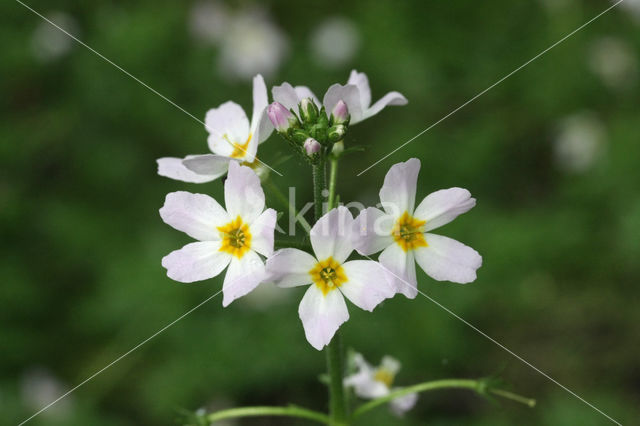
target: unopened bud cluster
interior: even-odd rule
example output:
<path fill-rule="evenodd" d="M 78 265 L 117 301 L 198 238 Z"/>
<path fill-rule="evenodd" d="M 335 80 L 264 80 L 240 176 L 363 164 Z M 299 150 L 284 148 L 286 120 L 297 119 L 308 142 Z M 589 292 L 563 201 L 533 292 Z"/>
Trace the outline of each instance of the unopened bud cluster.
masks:
<path fill-rule="evenodd" d="M 346 103 L 341 100 L 336 104 L 328 116 L 323 106 L 320 110 L 312 98 L 305 98 L 298 105 L 298 111 L 289 110 L 277 101 L 269 105 L 267 113 L 277 132 L 287 140 L 296 150 L 300 154 L 312 164 L 317 164 L 321 158 L 331 152 L 333 145 L 343 139 L 347 131 L 350 118 Z"/>

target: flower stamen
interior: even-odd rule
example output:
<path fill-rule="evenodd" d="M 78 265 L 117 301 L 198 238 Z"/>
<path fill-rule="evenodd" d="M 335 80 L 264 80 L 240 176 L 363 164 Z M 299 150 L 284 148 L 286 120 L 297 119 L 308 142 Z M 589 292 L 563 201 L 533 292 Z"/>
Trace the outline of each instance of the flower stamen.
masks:
<path fill-rule="evenodd" d="M 252 237 L 247 224 L 243 222 L 241 217 L 237 216 L 235 219 L 225 225 L 216 228 L 221 234 L 222 240 L 222 244 L 219 250 L 220 251 L 226 252 L 240 259 L 250 249 Z"/>
<path fill-rule="evenodd" d="M 309 272 L 313 282 L 322 292 L 326 296 L 331 291 L 339 287 L 348 280 L 341 265 L 331 257 L 330 257 L 322 261 L 319 261 Z"/>
<path fill-rule="evenodd" d="M 423 231 L 426 221 L 420 220 L 413 217 L 406 211 L 396 222 L 392 230 L 392 236 L 397 244 L 406 252 L 421 247 L 425 247 L 428 245 L 423 235 Z"/>

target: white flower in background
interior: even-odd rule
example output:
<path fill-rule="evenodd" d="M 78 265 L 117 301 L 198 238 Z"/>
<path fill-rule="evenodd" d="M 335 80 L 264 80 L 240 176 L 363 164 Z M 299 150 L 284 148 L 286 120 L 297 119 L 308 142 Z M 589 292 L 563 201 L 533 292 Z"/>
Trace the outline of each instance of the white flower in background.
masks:
<path fill-rule="evenodd" d="M 227 24 L 218 59 L 219 70 L 224 78 L 231 80 L 247 80 L 257 73 L 261 73 L 267 76 L 273 75 L 279 68 L 288 51 L 288 40 L 280 29 L 274 24 L 265 11 L 258 9 L 243 10 L 232 17 Z"/>
<path fill-rule="evenodd" d="M 619 5 L 619 7 L 627 11 L 632 17 L 636 22 L 640 22 L 640 0 L 623 0 Z M 618 0 L 611 0 L 612 3 L 618 3 Z"/>
<path fill-rule="evenodd" d="M 473 249 L 455 240 L 428 232 L 452 221 L 459 215 L 466 212 L 475 206 L 476 201 L 465 188 L 453 188 L 437 191 L 425 197 L 414 211 L 417 179 L 420 168 L 420 160 L 413 158 L 406 162 L 395 164 L 387 173 L 379 195 L 384 211 L 373 207 L 363 210 L 354 222 L 353 238 L 355 249 L 360 253 L 367 256 L 382 250 L 378 260 L 389 272 L 397 290 L 409 298 L 415 298 L 418 292 L 414 260 L 431 277 L 439 281 L 447 280 L 458 283 L 467 283 L 476 280 L 476 270 L 482 265 L 482 257 Z"/>
<path fill-rule="evenodd" d="M 273 251 L 276 211 L 272 209 L 265 209 L 265 197 L 258 177 L 250 168 L 231 162 L 224 190 L 226 210 L 215 200 L 207 195 L 184 192 L 175 192 L 167 195 L 164 206 L 159 211 L 164 222 L 176 229 L 184 232 L 198 241 L 188 244 L 181 249 L 174 251 L 162 259 L 162 264 L 167 270 L 167 275 L 177 281 L 187 283 L 204 280 L 217 276 L 228 266 L 223 285 L 223 306 L 227 306 L 235 299 L 245 295 L 257 287 L 265 277 L 265 269 L 263 261 L 259 255 L 270 256 Z"/>
<path fill-rule="evenodd" d="M 210 43 L 216 43 L 221 40 L 225 34 L 230 17 L 230 13 L 227 7 L 224 3 L 217 1 L 211 1 L 205 0 L 194 3 L 189 13 L 189 28 L 194 37 L 202 41 Z"/>
<path fill-rule="evenodd" d="M 48 62 L 57 59 L 66 55 L 76 42 L 70 37 L 48 22 L 42 20 L 38 25 L 33 34 L 31 42 L 34 55 L 39 61 Z M 78 36 L 78 25 L 74 18 L 67 14 L 62 12 L 53 12 L 45 17 L 74 36 Z"/>
<path fill-rule="evenodd" d="M 258 145 L 266 140 L 273 131 L 273 127 L 266 115 L 268 100 L 266 87 L 263 77 L 258 74 L 253 78 L 253 111 L 250 123 L 242 107 L 231 101 L 226 102 L 219 106 L 208 111 L 205 120 L 205 125 L 209 135 L 207 142 L 209 147 L 213 154 L 195 155 L 188 156 L 183 159 L 168 157 L 158 159 L 158 174 L 170 178 L 187 182 L 198 183 L 208 182 L 217 179 L 226 173 L 232 160 L 239 161 L 255 167 Z"/>
<path fill-rule="evenodd" d="M 329 343 L 340 325 L 349 319 L 349 315 L 344 297 L 362 309 L 371 311 L 384 299 L 392 297 L 395 293 L 386 278 L 380 265 L 376 262 L 368 260 L 345 261 L 353 251 L 350 235 L 353 223 L 353 217 L 346 207 L 340 206 L 324 215 L 310 231 L 310 239 L 315 256 L 298 249 L 288 248 L 277 251 L 267 261 L 267 271 L 271 280 L 281 287 L 291 287 L 311 284 L 303 297 L 299 307 L 299 313 L 305 332 L 306 338 L 313 347 L 320 350 Z"/>
<path fill-rule="evenodd" d="M 342 66 L 351 60 L 356 53 L 360 45 L 360 36 L 353 22 L 343 17 L 333 17 L 324 21 L 313 31 L 310 42 L 312 51 L 312 58 L 320 65 L 334 68 Z"/>
<path fill-rule="evenodd" d="M 51 403 L 68 391 L 68 388 L 56 377 L 48 370 L 40 367 L 36 367 L 25 372 L 21 380 L 20 391 L 24 405 L 31 410 L 39 410 L 43 407 Z M 72 411 L 73 401 L 72 397 L 67 397 L 62 399 L 41 414 L 52 418 L 59 419 L 67 417 Z"/>
<path fill-rule="evenodd" d="M 604 84 L 614 89 L 624 89 L 633 86 L 637 79 L 637 59 L 633 49 L 628 43 L 623 40 L 613 37 L 601 37 L 592 43 L 589 50 L 588 63 L 590 70 L 595 74 L 601 78 Z"/>
<path fill-rule="evenodd" d="M 318 107 L 324 106 L 326 112 L 331 112 L 336 104 L 341 100 L 346 103 L 350 117 L 350 124 L 355 124 L 375 115 L 388 105 L 407 105 L 407 100 L 401 93 L 394 91 L 388 93 L 371 106 L 371 92 L 366 74 L 352 70 L 348 81 L 346 85 L 335 84 L 329 87 L 324 97 L 321 105 L 318 99 L 307 86 L 292 86 L 286 82 L 281 85 L 272 88 L 272 94 L 274 101 L 278 102 L 287 108 L 296 110 L 299 102 L 306 98 L 311 98 Z"/>
<path fill-rule="evenodd" d="M 400 369 L 401 365 L 399 361 L 389 356 L 383 357 L 381 363 L 378 367 L 374 367 L 367 362 L 361 354 L 356 353 L 353 358 L 357 370 L 353 375 L 345 377 L 344 382 L 344 387 L 352 387 L 357 396 L 364 399 L 375 399 L 388 395 L 390 392 L 402 389 L 398 387 L 392 387 L 396 375 Z M 394 414 L 401 416 L 413 407 L 417 401 L 418 397 L 417 393 L 412 393 L 393 399 L 390 403 L 390 407 Z"/>
<path fill-rule="evenodd" d="M 580 112 L 563 119 L 559 126 L 559 130 L 554 141 L 553 152 L 556 163 L 561 170 L 571 173 L 578 173 L 583 172 L 591 168 L 602 154 L 604 150 L 604 146 L 606 138 L 606 132 L 604 126 L 596 116 L 589 112 Z"/>

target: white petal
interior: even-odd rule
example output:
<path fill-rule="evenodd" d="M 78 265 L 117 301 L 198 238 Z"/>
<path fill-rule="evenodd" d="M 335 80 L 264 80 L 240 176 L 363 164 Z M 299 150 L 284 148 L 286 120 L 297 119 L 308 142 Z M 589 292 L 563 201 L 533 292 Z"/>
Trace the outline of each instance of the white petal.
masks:
<path fill-rule="evenodd" d="M 159 212 L 164 222 L 176 229 L 181 231 L 198 240 L 204 241 L 211 240 L 220 240 L 220 235 L 216 228 L 230 222 L 230 218 L 225 210 L 220 206 L 216 200 L 205 194 L 193 194 L 188 192 L 180 191 L 171 193 L 166 196 L 165 203 Z"/>
<path fill-rule="evenodd" d="M 353 246 L 351 240 L 351 232 L 353 224 L 353 217 L 347 208 L 342 205 L 337 208 L 333 209 L 320 218 L 313 227 L 310 232 L 310 239 L 315 254 L 318 260 L 323 260 L 329 257 L 333 257 L 338 263 L 344 262 L 353 250 Z"/>
<path fill-rule="evenodd" d="M 256 252 L 249 250 L 239 259 L 233 255 L 223 283 L 223 307 L 227 306 L 234 300 L 247 294 L 256 288 L 266 277 L 264 263 Z"/>
<path fill-rule="evenodd" d="M 389 281 L 395 285 L 396 291 L 403 294 L 408 298 L 412 299 L 416 297 L 417 293 L 417 283 L 414 259 L 412 251 L 406 252 L 397 244 L 394 243 L 385 249 L 378 258 L 378 260 L 388 274 Z"/>
<path fill-rule="evenodd" d="M 188 244 L 179 250 L 173 251 L 162 259 L 162 266 L 167 269 L 167 276 L 176 281 L 187 283 L 204 280 L 217 276 L 229 263 L 231 259 L 231 255 L 227 253 L 218 251 L 222 243 L 218 241 L 208 241 L 204 242 L 197 242 Z"/>
<path fill-rule="evenodd" d="M 317 261 L 314 257 L 304 251 L 292 248 L 286 248 L 277 251 L 267 259 L 266 266 L 270 281 L 281 287 L 291 287 L 303 285 L 311 283 L 312 281 L 309 271 L 316 265 Z"/>
<path fill-rule="evenodd" d="M 380 366 L 392 374 L 395 375 L 398 373 L 401 367 L 401 363 L 396 359 L 390 356 L 387 355 L 382 358 Z"/>
<path fill-rule="evenodd" d="M 265 108 L 262 112 L 258 120 L 258 125 L 252 138 L 252 142 L 255 139 L 259 144 L 267 140 L 274 130 L 273 125 L 267 114 L 267 109 Z M 254 154 L 255 157 L 255 151 Z"/>
<path fill-rule="evenodd" d="M 348 299 L 357 306 L 364 310 L 371 311 L 381 302 L 385 299 L 393 297 L 396 292 L 392 285 L 388 280 L 388 275 L 378 262 L 367 260 L 355 260 L 341 264 L 347 277 L 347 281 L 340 286 L 340 290 L 344 295 Z"/>
<path fill-rule="evenodd" d="M 308 87 L 304 86 L 296 86 L 295 89 L 296 94 L 298 98 L 298 102 L 305 98 L 309 98 L 313 99 L 314 103 L 320 108 L 321 104 L 316 96 Z"/>
<path fill-rule="evenodd" d="M 364 118 L 370 118 L 378 113 L 388 105 L 406 105 L 408 102 L 406 98 L 400 92 L 393 91 L 386 94 L 380 99 L 372 105 L 369 109 L 364 112 Z"/>
<path fill-rule="evenodd" d="M 373 372 L 360 372 L 353 375 L 346 377 L 344 381 L 344 387 L 353 387 L 356 395 L 361 398 L 368 399 L 373 399 L 385 396 L 389 393 L 389 389 L 385 384 L 374 379 Z"/>
<path fill-rule="evenodd" d="M 219 176 L 197 174 L 184 166 L 182 158 L 165 157 L 157 160 L 158 168 L 158 174 L 173 179 L 193 183 L 202 183 L 214 180 Z"/>
<path fill-rule="evenodd" d="M 418 393 L 412 393 L 393 399 L 390 403 L 390 407 L 392 412 L 396 415 L 401 417 L 409 410 L 414 407 L 417 401 L 418 397 Z M 393 390 L 399 390 L 402 388 L 395 388 Z"/>
<path fill-rule="evenodd" d="M 272 89 L 272 96 L 274 101 L 278 102 L 284 106 L 288 109 L 292 109 L 297 112 L 297 107 L 299 100 L 296 90 L 288 83 L 286 82 L 279 86 L 274 86 Z"/>
<path fill-rule="evenodd" d="M 362 210 L 354 222 L 351 236 L 354 247 L 360 254 L 366 255 L 370 255 L 380 251 L 394 243 L 392 238 L 391 233 L 395 220 L 393 217 L 374 207 L 370 207 Z"/>
<path fill-rule="evenodd" d="M 250 226 L 251 240 L 251 249 L 265 256 L 271 256 L 273 252 L 274 242 L 274 233 L 277 217 L 277 212 L 273 209 L 269 208 L 262 213 L 259 217 L 252 222 Z"/>
<path fill-rule="evenodd" d="M 268 105 L 268 100 L 267 89 L 263 77 L 259 74 L 253 78 L 253 107 L 251 123 L 251 132 L 255 133 L 259 123 L 259 119 L 261 118 L 263 112 Z"/>
<path fill-rule="evenodd" d="M 426 222 L 424 231 L 429 231 L 453 221 L 457 216 L 466 212 L 475 206 L 476 201 L 466 189 L 456 187 L 437 191 L 430 194 L 419 204 L 414 213 L 415 217 Z"/>
<path fill-rule="evenodd" d="M 364 110 L 368 109 L 371 103 L 371 91 L 369 83 L 368 78 L 365 73 L 361 73 L 354 69 L 351 72 L 347 84 L 352 84 L 356 85 L 358 89 L 361 102 L 362 109 Z"/>
<path fill-rule="evenodd" d="M 473 249 L 453 239 L 439 235 L 427 233 L 425 237 L 428 246 L 414 250 L 417 263 L 430 277 L 439 281 L 449 281 L 459 283 L 467 283 L 476 280 L 476 271 L 482 264 L 482 257 Z"/>
<path fill-rule="evenodd" d="M 226 157 L 219 156 L 211 154 L 206 154 L 202 155 L 195 155 L 186 157 L 182 162 L 183 166 L 187 168 L 190 171 L 202 176 L 209 177 L 215 179 L 227 173 L 229 165 L 230 159 Z"/>
<path fill-rule="evenodd" d="M 299 315 L 304 327 L 306 338 L 313 347 L 320 350 L 330 342 L 335 333 L 342 324 L 348 320 L 349 316 L 346 304 L 342 295 L 339 291 L 329 291 L 325 297 L 322 292 L 316 285 L 311 285 L 303 297 L 299 306 Z"/>
<path fill-rule="evenodd" d="M 350 116 L 350 124 L 355 124 L 363 119 L 363 112 L 361 104 L 360 95 L 357 86 L 350 84 L 345 85 L 335 84 L 330 86 L 325 95 L 323 100 L 323 104 L 328 114 L 330 114 L 332 110 L 339 100 L 343 100 L 347 105 Z"/>
<path fill-rule="evenodd" d="M 250 128 L 248 119 L 242 107 L 231 101 L 224 103 L 217 108 L 210 109 L 207 113 L 205 119 L 205 126 L 208 132 L 221 138 L 225 135 L 232 142 L 237 142 L 244 143 L 248 137 Z"/>
<path fill-rule="evenodd" d="M 413 213 L 415 202 L 416 188 L 417 180 L 420 168 L 420 160 L 411 157 L 408 161 L 394 164 L 386 174 L 383 186 L 380 191 L 380 198 L 382 205 L 386 212 L 396 218 L 400 217 L 406 210 L 409 214 Z"/>
<path fill-rule="evenodd" d="M 241 217 L 244 222 L 251 223 L 261 214 L 264 209 L 265 201 L 265 196 L 258 177 L 253 170 L 248 167 L 239 165 L 236 161 L 230 163 L 228 177 L 225 183 L 225 203 L 228 213 L 231 218 Z"/>

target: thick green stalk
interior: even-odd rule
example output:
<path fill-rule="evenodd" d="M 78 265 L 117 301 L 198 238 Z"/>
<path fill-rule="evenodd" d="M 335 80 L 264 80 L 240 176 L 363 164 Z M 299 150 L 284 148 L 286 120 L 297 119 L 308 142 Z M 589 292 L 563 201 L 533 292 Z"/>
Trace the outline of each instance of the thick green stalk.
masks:
<path fill-rule="evenodd" d="M 329 186 L 328 209 L 330 210 L 336 207 L 336 190 L 338 167 L 338 158 L 334 157 L 330 157 L 330 165 L 329 182 Z"/>
<path fill-rule="evenodd" d="M 326 414 L 291 405 L 286 407 L 281 407 L 261 406 L 234 408 L 223 410 L 207 415 L 205 418 L 208 423 L 212 423 L 218 421 L 231 418 L 265 416 L 272 416 L 293 417 L 302 418 L 315 421 L 324 424 L 330 424 L 330 419 Z"/>

